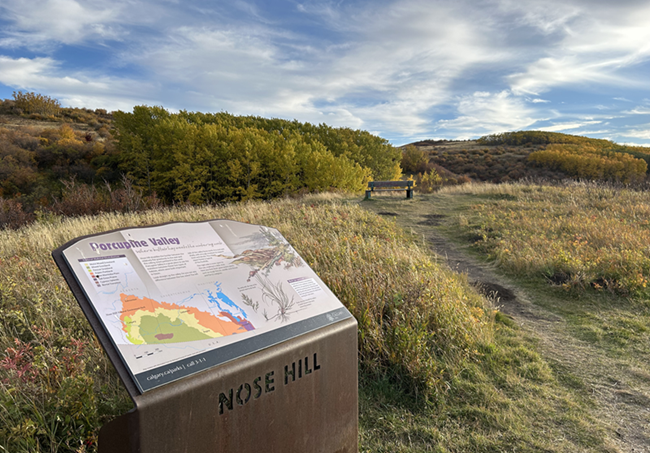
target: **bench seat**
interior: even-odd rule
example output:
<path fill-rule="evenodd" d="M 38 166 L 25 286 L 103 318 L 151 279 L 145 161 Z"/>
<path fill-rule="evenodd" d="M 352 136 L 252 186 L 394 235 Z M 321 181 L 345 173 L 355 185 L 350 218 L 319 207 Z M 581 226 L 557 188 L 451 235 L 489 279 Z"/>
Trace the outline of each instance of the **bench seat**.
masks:
<path fill-rule="evenodd" d="M 409 180 L 404 181 L 370 181 L 368 184 L 368 188 L 366 191 L 365 199 L 370 199 L 373 192 L 386 191 L 398 191 L 405 190 L 407 199 L 413 199 L 413 181 Z"/>

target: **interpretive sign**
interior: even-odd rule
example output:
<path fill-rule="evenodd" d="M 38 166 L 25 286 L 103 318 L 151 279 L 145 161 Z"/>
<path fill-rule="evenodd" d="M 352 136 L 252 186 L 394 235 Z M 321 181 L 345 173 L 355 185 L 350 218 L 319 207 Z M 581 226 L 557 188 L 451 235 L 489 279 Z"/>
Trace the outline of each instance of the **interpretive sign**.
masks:
<path fill-rule="evenodd" d="M 77 239 L 63 246 L 54 253 L 61 268 L 61 257 L 81 288 L 89 305 L 105 330 L 139 391 L 143 392 L 349 317 L 349 313 L 327 287 L 276 229 L 227 220 L 214 220 L 200 223 L 174 223 L 153 227 L 124 229 Z"/>
<path fill-rule="evenodd" d="M 178 222 L 155 226 L 123 229 L 77 238 L 55 250 L 52 255 L 134 401 L 135 409 L 105 424 L 99 432 L 99 453 L 174 453 L 179 451 L 256 453 L 260 451 L 356 453 L 358 428 L 357 327 L 355 319 L 279 232 L 271 228 L 227 220 L 214 220 L 192 223 Z"/>

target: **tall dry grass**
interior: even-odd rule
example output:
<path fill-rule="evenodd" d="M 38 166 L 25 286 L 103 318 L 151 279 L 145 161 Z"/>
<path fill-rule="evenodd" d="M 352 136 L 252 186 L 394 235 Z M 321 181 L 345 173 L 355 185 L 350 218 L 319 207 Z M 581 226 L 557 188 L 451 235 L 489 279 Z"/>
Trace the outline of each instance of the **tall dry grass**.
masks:
<path fill-rule="evenodd" d="M 623 294 L 646 292 L 650 277 L 650 195 L 646 192 L 614 187 L 602 184 L 577 182 L 554 186 L 531 184 L 473 185 L 442 189 L 447 193 L 469 193 L 483 195 L 485 200 L 472 206 L 472 212 L 459 220 L 461 228 L 473 235 L 477 245 L 508 271 L 522 276 L 546 276 L 551 282 L 570 288 L 605 288 Z"/>
<path fill-rule="evenodd" d="M 130 408 L 128 398 L 50 256 L 51 250 L 76 237 L 113 229 L 157 224 L 172 221 L 195 221 L 224 218 L 270 226 L 279 229 L 359 321 L 359 353 L 362 380 L 383 380 L 405 398 L 429 402 L 447 390 L 450 382 L 467 361 L 479 356 L 477 350 L 490 340 L 490 312 L 463 277 L 442 269 L 408 236 L 393 223 L 354 206 L 341 203 L 332 195 L 294 200 L 282 200 L 212 207 L 169 208 L 139 213 L 108 213 L 90 217 L 65 218 L 56 216 L 43 217 L 38 223 L 13 231 L 0 231 L 0 446 L 9 451 L 95 451 L 99 425 Z"/>

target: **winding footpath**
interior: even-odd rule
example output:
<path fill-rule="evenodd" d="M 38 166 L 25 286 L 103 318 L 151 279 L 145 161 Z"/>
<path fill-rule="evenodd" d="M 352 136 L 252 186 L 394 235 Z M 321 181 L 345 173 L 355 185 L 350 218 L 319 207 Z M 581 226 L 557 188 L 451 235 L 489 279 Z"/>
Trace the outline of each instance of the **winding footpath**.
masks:
<path fill-rule="evenodd" d="M 591 388 L 592 396 L 598 408 L 594 415 L 605 423 L 608 428 L 610 445 L 621 452 L 650 453 L 650 399 L 645 395 L 650 395 L 650 369 L 630 369 L 627 363 L 609 357 L 596 347 L 572 336 L 564 318 L 532 303 L 530 295 L 486 264 L 478 262 L 459 246 L 452 243 L 435 231 L 436 215 L 424 216 L 412 220 L 422 225 L 431 225 L 426 230 L 425 236 L 432 250 L 453 270 L 467 274 L 468 280 L 487 294 L 497 299 L 497 307 L 503 313 L 509 316 L 520 326 L 539 339 L 541 352 L 547 361 L 555 362 L 569 370 Z M 646 382 L 642 387 L 638 382 Z"/>

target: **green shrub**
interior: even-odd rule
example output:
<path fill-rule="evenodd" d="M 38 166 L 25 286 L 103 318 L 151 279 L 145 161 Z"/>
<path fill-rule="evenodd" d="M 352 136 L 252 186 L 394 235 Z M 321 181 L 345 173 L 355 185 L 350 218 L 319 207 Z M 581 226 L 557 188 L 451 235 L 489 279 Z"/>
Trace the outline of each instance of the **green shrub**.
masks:
<path fill-rule="evenodd" d="M 137 106 L 132 113 L 116 112 L 114 116 L 122 170 L 140 187 L 150 193 L 154 191 L 167 203 L 188 201 L 194 204 L 271 198 L 308 191 L 339 190 L 353 192 L 360 192 L 375 173 L 378 147 L 364 146 L 365 134 L 359 134 L 359 144 L 349 144 L 346 139 L 351 131 L 344 130 L 332 133 L 335 138 L 329 137 L 330 141 L 336 142 L 336 137 L 343 137 L 338 143 L 344 150 L 333 151 L 333 145 L 327 145 L 309 134 L 302 134 L 298 126 L 276 131 L 261 120 L 245 121 L 249 118 L 182 112 L 178 114 L 171 114 L 161 107 Z"/>
<path fill-rule="evenodd" d="M 424 151 L 413 145 L 406 145 L 402 152 L 402 159 L 401 164 L 402 170 L 409 174 L 424 173 L 427 169 L 428 159 L 427 155 Z"/>
<path fill-rule="evenodd" d="M 431 193 L 437 188 L 441 187 L 443 183 L 443 178 L 437 173 L 435 169 L 432 169 L 428 171 L 423 173 L 419 173 L 415 178 L 416 184 L 415 183 L 416 190 L 422 193 Z"/>

